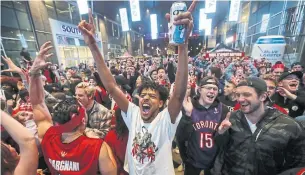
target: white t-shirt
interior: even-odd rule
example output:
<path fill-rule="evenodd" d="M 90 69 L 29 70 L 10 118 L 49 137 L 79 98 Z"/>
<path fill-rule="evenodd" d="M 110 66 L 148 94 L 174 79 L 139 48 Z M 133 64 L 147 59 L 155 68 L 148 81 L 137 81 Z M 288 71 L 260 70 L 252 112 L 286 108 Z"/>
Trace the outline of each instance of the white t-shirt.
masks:
<path fill-rule="evenodd" d="M 169 113 L 167 108 L 160 112 L 156 117 L 151 123 L 144 123 L 141 116 L 140 108 L 134 104 L 130 102 L 128 106 L 127 114 L 122 111 L 122 116 L 129 130 L 129 135 L 125 157 L 124 169 L 131 175 L 175 175 L 173 164 L 171 146 L 172 148 L 172 142 L 174 138 L 177 127 L 182 115 L 180 111 L 174 125 L 173 123 L 172 125 Z"/>
<path fill-rule="evenodd" d="M 256 131 L 257 127 L 255 123 L 254 125 L 246 116 L 246 119 L 248 123 L 251 130 L 252 134 Z"/>

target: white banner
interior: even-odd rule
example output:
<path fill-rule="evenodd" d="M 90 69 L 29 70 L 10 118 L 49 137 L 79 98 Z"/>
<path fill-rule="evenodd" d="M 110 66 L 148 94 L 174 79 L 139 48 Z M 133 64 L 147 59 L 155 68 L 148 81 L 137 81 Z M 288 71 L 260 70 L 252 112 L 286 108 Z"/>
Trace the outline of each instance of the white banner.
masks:
<path fill-rule="evenodd" d="M 130 0 L 130 7 L 131 11 L 132 21 L 141 21 L 140 11 L 139 6 L 139 0 Z"/>
<path fill-rule="evenodd" d="M 123 8 L 119 9 L 120 13 L 121 23 L 122 27 L 122 31 L 129 31 L 129 26 L 127 12 L 126 8 Z"/>
<path fill-rule="evenodd" d="M 215 13 L 216 11 L 216 0 L 205 0 L 205 10 L 206 8 L 205 13 Z"/>
<path fill-rule="evenodd" d="M 230 11 L 229 17 L 229 21 L 236 21 L 238 20 L 240 5 L 240 0 L 231 0 Z"/>
<path fill-rule="evenodd" d="M 157 39 L 158 33 L 157 19 L 157 15 L 156 14 L 152 14 L 150 15 L 151 27 L 151 38 L 153 39 Z"/>
<path fill-rule="evenodd" d="M 204 30 L 205 28 L 205 24 L 207 17 L 206 13 L 205 15 L 205 10 L 203 7 L 201 10 L 200 8 L 199 21 L 199 30 Z"/>

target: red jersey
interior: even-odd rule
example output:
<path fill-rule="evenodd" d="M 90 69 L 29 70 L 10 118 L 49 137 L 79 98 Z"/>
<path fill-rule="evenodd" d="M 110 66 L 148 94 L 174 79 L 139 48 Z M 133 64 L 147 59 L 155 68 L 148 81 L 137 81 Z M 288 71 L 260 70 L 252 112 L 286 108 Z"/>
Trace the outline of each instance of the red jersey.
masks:
<path fill-rule="evenodd" d="M 98 160 L 100 151 L 103 141 L 102 139 L 89 138 L 83 135 L 79 137 L 75 140 L 70 143 L 65 144 L 61 142 L 61 133 L 57 130 L 58 126 L 53 126 L 48 129 L 41 143 L 41 147 L 43 152 L 44 158 L 52 175 L 93 175 L 97 174 L 98 170 Z"/>

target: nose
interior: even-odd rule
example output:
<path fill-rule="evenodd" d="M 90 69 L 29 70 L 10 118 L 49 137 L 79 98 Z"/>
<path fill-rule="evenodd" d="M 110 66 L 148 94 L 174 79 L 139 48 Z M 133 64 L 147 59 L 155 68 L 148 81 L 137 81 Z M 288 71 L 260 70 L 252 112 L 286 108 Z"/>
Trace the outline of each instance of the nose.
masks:
<path fill-rule="evenodd" d="M 245 101 L 245 98 L 243 96 L 239 96 L 237 99 L 238 102 L 241 103 Z"/>

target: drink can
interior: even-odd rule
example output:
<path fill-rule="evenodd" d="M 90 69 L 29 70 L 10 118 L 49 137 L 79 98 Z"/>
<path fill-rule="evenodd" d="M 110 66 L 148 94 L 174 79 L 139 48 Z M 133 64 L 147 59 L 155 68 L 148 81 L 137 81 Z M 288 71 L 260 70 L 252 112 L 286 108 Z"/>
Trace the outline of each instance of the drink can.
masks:
<path fill-rule="evenodd" d="M 171 7 L 170 11 L 170 15 L 169 32 L 169 44 L 174 45 L 179 45 L 185 43 L 185 35 L 186 29 L 185 25 L 175 25 L 173 24 L 174 20 L 174 18 L 180 14 L 180 13 L 185 12 L 187 11 L 187 7 L 185 3 L 183 2 L 174 2 Z"/>

